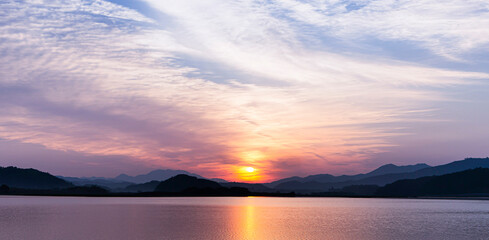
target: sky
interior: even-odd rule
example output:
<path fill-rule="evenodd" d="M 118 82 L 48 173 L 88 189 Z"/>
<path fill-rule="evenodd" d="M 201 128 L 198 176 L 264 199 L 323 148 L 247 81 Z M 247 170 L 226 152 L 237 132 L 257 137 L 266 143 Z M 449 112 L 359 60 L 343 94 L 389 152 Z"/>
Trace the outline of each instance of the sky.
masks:
<path fill-rule="evenodd" d="M 0 166 L 14 166 L 39 169 L 56 175 L 113 177 L 121 173 L 133 175 L 156 169 L 182 169 L 208 177 L 217 177 L 234 181 L 265 182 L 285 177 L 324 173 L 335 174 L 352 174 L 366 172 L 387 163 L 402 165 L 421 163 L 437 165 L 469 157 L 489 157 L 489 2 L 485 0 L 252 0 L 185 0 L 175 1 L 151 0 L 0 0 Z M 256 169 L 251 173 L 245 170 L 249 167 Z"/>

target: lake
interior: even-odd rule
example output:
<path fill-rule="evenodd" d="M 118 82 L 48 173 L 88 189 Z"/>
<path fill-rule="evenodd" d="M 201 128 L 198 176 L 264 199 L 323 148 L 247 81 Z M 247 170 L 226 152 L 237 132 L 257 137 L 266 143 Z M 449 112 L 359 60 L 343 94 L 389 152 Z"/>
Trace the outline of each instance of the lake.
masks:
<path fill-rule="evenodd" d="M 489 201 L 479 200 L 435 200 L 399 199 L 324 198 L 221 197 L 124 198 L 49 197 L 48 197 L 0 196 L 0 239 L 72 240 L 81 239 L 185 239 L 266 239 L 322 239 L 489 239 Z"/>

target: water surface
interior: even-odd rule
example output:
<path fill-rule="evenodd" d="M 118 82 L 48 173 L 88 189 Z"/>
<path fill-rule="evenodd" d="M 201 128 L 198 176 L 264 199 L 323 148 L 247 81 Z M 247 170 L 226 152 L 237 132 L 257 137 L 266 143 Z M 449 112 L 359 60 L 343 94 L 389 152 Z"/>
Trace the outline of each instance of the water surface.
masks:
<path fill-rule="evenodd" d="M 94 198 L 72 197 L 39 197 L 9 196 L 0 198 L 0 239 L 34 239 L 38 240 L 73 239 L 202 239 L 214 239 L 218 240 L 231 239 L 356 239 L 489 239 L 489 201 L 465 200 L 370 199 L 334 198 L 268 198 L 264 197 L 236 198 L 225 197 L 217 198 Z"/>

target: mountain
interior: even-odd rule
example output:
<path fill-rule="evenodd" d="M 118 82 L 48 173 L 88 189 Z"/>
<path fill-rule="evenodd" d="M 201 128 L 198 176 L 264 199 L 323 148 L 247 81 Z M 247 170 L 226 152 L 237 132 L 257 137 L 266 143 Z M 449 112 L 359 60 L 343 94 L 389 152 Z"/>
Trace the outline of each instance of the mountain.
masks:
<path fill-rule="evenodd" d="M 157 192 L 178 193 L 192 188 L 199 189 L 206 189 L 204 188 L 217 189 L 223 187 L 216 182 L 210 180 L 204 179 L 200 179 L 196 177 L 183 174 L 178 175 L 170 178 L 158 184 L 155 190 Z"/>
<path fill-rule="evenodd" d="M 389 174 L 403 173 L 407 173 L 431 167 L 429 165 L 420 163 L 420 164 L 402 166 L 398 166 L 393 164 L 387 164 L 380 167 L 366 174 L 348 175 L 334 176 L 327 174 L 312 175 L 305 177 L 303 182 L 311 181 L 322 182 L 324 183 L 329 182 L 342 182 L 358 180 L 360 179 L 377 176 Z"/>
<path fill-rule="evenodd" d="M 437 176 L 424 177 L 415 179 L 401 180 L 395 182 L 387 185 L 377 190 L 377 195 L 384 196 L 406 197 L 419 196 L 436 196 L 459 195 L 474 195 L 481 194 L 485 195 L 489 194 L 489 168 L 477 168 L 469 170 Z"/>
<path fill-rule="evenodd" d="M 441 175 L 451 173 L 477 168 L 489 168 L 489 157 L 484 158 L 467 158 L 463 160 L 457 161 L 447 164 L 429 168 L 420 170 L 412 173 L 413 177 L 423 176 L 436 175 Z"/>
<path fill-rule="evenodd" d="M 228 183 L 228 181 L 224 179 L 218 178 L 212 178 L 208 180 L 214 181 L 220 183 Z"/>
<path fill-rule="evenodd" d="M 126 188 L 126 187 L 134 184 L 134 183 L 115 180 L 114 179 L 98 178 L 80 178 L 72 177 L 56 176 L 58 177 L 72 183 L 77 186 L 90 186 L 95 185 L 109 189 L 113 190 L 118 189 Z"/>
<path fill-rule="evenodd" d="M 477 168 L 489 168 L 489 158 L 466 158 L 466 159 L 442 165 L 421 169 L 417 171 L 407 173 L 389 174 L 381 175 L 362 179 L 359 181 L 354 182 L 354 184 L 373 184 L 381 186 L 394 182 L 398 180 L 407 179 L 413 179 L 428 176 L 435 176 L 447 174 Z"/>
<path fill-rule="evenodd" d="M 122 192 L 151 192 L 155 191 L 156 187 L 160 184 L 160 181 L 151 181 L 149 182 L 140 184 L 136 184 L 130 185 L 122 189 L 118 189 L 117 191 Z"/>
<path fill-rule="evenodd" d="M 267 187 L 262 184 L 243 183 L 237 182 L 225 182 L 223 183 L 217 183 L 221 186 L 218 187 L 233 188 L 242 188 L 247 189 L 251 192 L 266 193 L 274 192 L 274 190 Z M 162 182 L 159 181 L 152 181 L 147 183 L 139 184 L 134 184 L 126 187 L 122 189 L 116 189 L 116 192 L 151 192 L 155 191 L 157 186 Z M 205 180 L 207 179 L 203 179 L 201 180 Z M 214 185 L 215 189 L 216 185 Z"/>
<path fill-rule="evenodd" d="M 126 182 L 139 183 L 137 184 L 153 181 L 164 181 L 172 177 L 176 176 L 180 174 L 184 174 L 189 176 L 193 176 L 199 178 L 204 178 L 200 176 L 183 170 L 178 170 L 166 169 L 164 170 L 156 170 L 152 171 L 147 174 L 145 174 L 134 176 L 129 176 L 125 174 L 120 175 L 113 179 L 116 180 Z"/>
<path fill-rule="evenodd" d="M 15 167 L 0 167 L 0 185 L 6 185 L 11 188 L 36 189 L 56 189 L 73 187 L 72 184 L 62 179 L 56 177 L 48 173 L 43 172 L 33 169 L 23 169 Z"/>
<path fill-rule="evenodd" d="M 304 178 L 296 176 L 292 176 L 294 177 L 290 177 L 282 179 L 268 183 L 267 183 L 264 185 L 271 188 L 275 188 L 278 185 L 282 183 L 290 182 L 294 181 L 299 182 L 303 182 L 304 180 Z"/>
<path fill-rule="evenodd" d="M 419 164 L 403 166 L 399 166 L 392 164 L 386 164 L 366 174 L 348 175 L 335 176 L 328 174 L 324 174 L 310 175 L 304 178 L 298 177 L 293 177 L 287 178 L 272 182 L 266 185 L 269 187 L 276 188 L 280 188 L 279 185 L 283 187 L 282 183 L 290 182 L 293 181 L 303 183 L 310 182 L 325 183 L 344 182 L 357 180 L 365 178 L 371 177 L 388 174 L 404 173 L 416 171 L 422 169 L 429 168 L 430 166 L 426 164 Z M 305 188 L 310 188 L 309 186 Z"/>
<path fill-rule="evenodd" d="M 279 191 L 282 192 L 289 192 L 294 191 L 292 192 L 304 194 L 314 192 L 322 192 L 329 191 L 332 187 L 333 189 L 333 184 L 331 183 L 322 183 L 314 181 L 305 182 L 293 181 L 289 181 L 291 182 L 287 182 L 281 183 L 274 188 L 274 189 Z"/>
<path fill-rule="evenodd" d="M 424 167 L 428 165 L 420 164 L 402 167 L 385 165 L 367 174 L 354 175 L 353 180 L 339 182 L 335 181 L 331 182 L 324 182 L 320 183 L 317 181 L 299 182 L 297 181 L 281 183 L 273 188 L 285 192 L 290 191 L 303 192 L 301 193 L 311 192 L 328 191 L 333 188 L 340 188 L 352 185 L 374 185 L 383 186 L 387 184 L 392 183 L 398 180 L 407 179 L 413 179 L 427 176 L 442 175 L 480 167 L 489 168 L 489 158 L 466 158 L 466 159 L 439 166 L 431 167 Z M 416 169 L 417 167 L 422 168 L 413 172 L 393 173 L 393 171 L 408 170 Z M 363 176 L 358 179 L 354 179 L 359 176 Z"/>
<path fill-rule="evenodd" d="M 426 164 L 417 164 L 413 165 L 399 166 L 392 164 L 386 164 L 365 175 L 365 177 L 377 176 L 381 175 L 390 174 L 403 173 L 407 173 L 417 171 L 423 169 L 429 168 L 432 167 Z"/>

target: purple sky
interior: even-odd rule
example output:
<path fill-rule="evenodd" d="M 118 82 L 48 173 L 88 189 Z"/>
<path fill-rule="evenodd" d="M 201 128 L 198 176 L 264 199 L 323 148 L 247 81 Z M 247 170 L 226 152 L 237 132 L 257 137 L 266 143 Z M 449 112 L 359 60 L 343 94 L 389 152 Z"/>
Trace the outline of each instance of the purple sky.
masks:
<path fill-rule="evenodd" d="M 268 181 L 282 177 L 323 173 L 346 174 L 365 172 L 387 163 L 403 165 L 419 163 L 441 164 L 469 157 L 485 157 L 489 155 L 489 16 L 489 3 L 484 0 L 461 0 L 389 1 L 371 0 L 303 1 L 294 0 L 192 1 L 52 0 L 48 1 L 7 1 L 0 4 L 0 166 L 30 167 L 64 176 L 115 176 L 121 173 L 138 174 L 161 168 L 183 169 L 209 177 L 219 177 L 231 180 Z M 243 175 L 244 167 L 256 168 L 251 178 Z"/>

